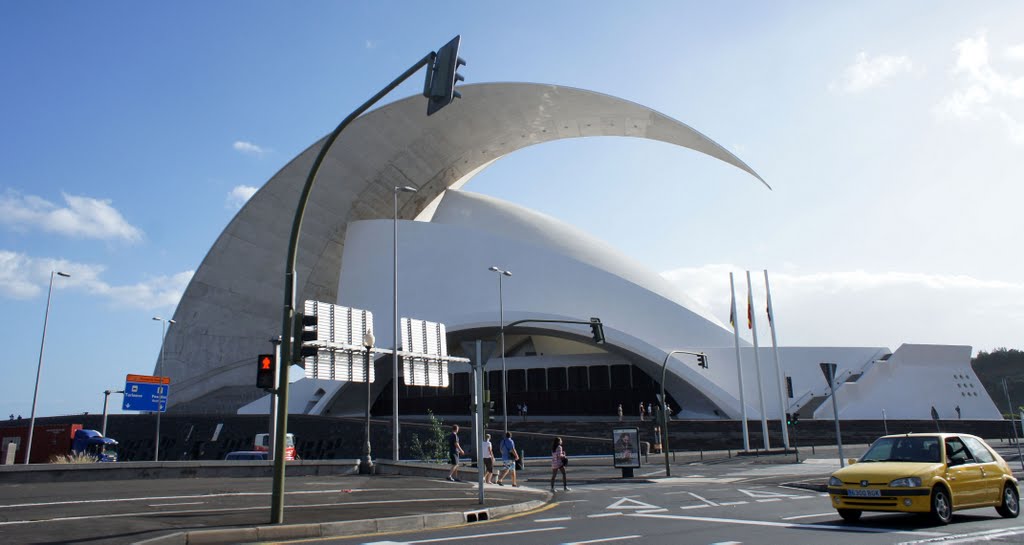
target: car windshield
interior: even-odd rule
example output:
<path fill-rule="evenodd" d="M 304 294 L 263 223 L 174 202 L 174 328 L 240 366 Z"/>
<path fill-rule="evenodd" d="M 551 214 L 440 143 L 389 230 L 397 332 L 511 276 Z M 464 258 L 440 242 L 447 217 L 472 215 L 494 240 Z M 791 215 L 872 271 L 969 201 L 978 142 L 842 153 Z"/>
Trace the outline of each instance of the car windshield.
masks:
<path fill-rule="evenodd" d="M 887 437 L 878 439 L 869 449 L 859 462 L 940 462 L 939 438 L 928 436 L 907 436 L 905 437 Z"/>

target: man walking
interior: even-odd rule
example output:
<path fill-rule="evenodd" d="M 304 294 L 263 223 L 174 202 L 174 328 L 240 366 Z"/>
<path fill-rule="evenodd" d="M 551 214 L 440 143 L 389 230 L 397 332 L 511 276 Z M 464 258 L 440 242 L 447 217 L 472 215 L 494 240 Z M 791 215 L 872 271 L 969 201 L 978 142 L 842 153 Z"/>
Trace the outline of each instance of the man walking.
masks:
<path fill-rule="evenodd" d="M 505 437 L 500 444 L 500 448 L 502 455 L 503 465 L 503 469 L 496 482 L 499 486 L 503 486 L 503 480 L 510 472 L 512 477 L 512 487 L 518 487 L 516 473 L 516 462 L 520 458 L 515 448 L 515 444 L 511 437 L 511 433 L 506 431 Z"/>
<path fill-rule="evenodd" d="M 448 438 L 449 448 L 449 461 L 452 465 L 447 481 L 457 482 L 461 482 L 458 477 L 459 463 L 459 456 L 464 455 L 464 452 L 460 445 L 458 436 L 459 426 L 456 424 L 452 424 L 452 431 Z"/>

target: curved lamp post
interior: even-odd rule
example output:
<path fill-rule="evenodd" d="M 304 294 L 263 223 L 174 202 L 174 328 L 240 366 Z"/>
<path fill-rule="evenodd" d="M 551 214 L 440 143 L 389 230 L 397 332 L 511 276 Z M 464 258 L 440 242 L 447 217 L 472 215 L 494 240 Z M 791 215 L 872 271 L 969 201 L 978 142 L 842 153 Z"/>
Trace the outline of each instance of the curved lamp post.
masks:
<path fill-rule="evenodd" d="M 392 430 L 393 460 L 397 462 L 399 458 L 399 425 L 398 421 L 399 409 L 399 384 L 398 361 L 400 320 L 398 310 L 398 251 L 397 247 L 398 231 L 398 192 L 414 193 L 418 190 L 411 186 L 395 186 L 393 190 L 394 213 L 393 228 L 393 277 L 394 281 L 393 300 L 394 305 L 393 310 L 394 326 L 393 353 L 392 357 L 393 369 L 393 386 L 392 390 L 393 404 Z"/>
<path fill-rule="evenodd" d="M 35 384 L 35 391 L 33 399 L 27 443 L 24 460 L 24 464 L 29 464 L 33 437 L 36 410 L 45 341 L 49 310 L 52 293 L 54 275 L 65 277 L 70 277 L 70 274 L 62 272 L 51 270 L 50 280 L 46 308 L 44 315 L 44 323 Z"/>
<path fill-rule="evenodd" d="M 172 319 L 165 319 L 156 315 L 152 320 L 161 322 L 161 333 L 160 354 L 157 369 L 157 375 L 160 381 L 158 385 L 158 395 L 160 389 L 164 387 L 163 380 L 162 366 L 164 358 L 164 349 L 166 330 L 167 325 L 177 323 Z M 160 431 L 161 415 L 165 408 L 166 402 L 162 404 L 158 405 L 156 425 L 156 436 L 154 454 L 154 461 L 159 461 L 159 449 Z"/>
<path fill-rule="evenodd" d="M 108 405 L 109 394 L 116 393 L 125 394 L 124 390 L 104 390 L 104 396 L 103 410 L 102 425 L 101 434 L 103 437 L 107 437 L 106 431 L 107 427 Z"/>
<path fill-rule="evenodd" d="M 502 396 L 503 408 L 504 432 L 508 434 L 507 388 L 507 376 L 505 358 L 505 347 L 503 310 L 502 277 L 508 276 L 512 276 L 511 271 L 503 270 L 495 266 L 492 266 L 487 270 L 498 273 L 499 301 L 499 317 L 500 339 L 500 346 L 502 366 Z"/>
<path fill-rule="evenodd" d="M 661 403 L 663 442 L 663 450 L 665 454 L 665 464 L 666 476 L 670 478 L 669 451 L 668 414 L 665 387 L 667 364 L 672 355 L 677 354 L 689 354 L 701 357 L 707 357 L 702 353 L 697 353 L 681 350 L 671 350 L 666 355 L 663 365 L 661 383 Z"/>
<path fill-rule="evenodd" d="M 363 449 L 363 456 L 360 461 L 359 466 L 359 474 L 372 474 L 373 470 L 373 463 L 371 457 L 370 428 L 371 388 L 370 375 L 371 355 L 373 350 L 375 339 L 371 329 L 367 329 L 363 338 L 363 345 L 366 349 L 365 362 L 366 404 L 365 443 Z"/>

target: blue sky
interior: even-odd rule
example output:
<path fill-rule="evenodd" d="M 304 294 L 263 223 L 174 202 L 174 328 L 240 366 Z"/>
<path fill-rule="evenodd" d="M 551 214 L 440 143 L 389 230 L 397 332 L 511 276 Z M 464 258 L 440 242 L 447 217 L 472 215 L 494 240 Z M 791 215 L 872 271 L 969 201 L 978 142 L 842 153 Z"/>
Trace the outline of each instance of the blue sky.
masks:
<path fill-rule="evenodd" d="M 246 197 L 347 114 L 421 57 L 461 33 L 467 82 L 530 81 L 585 88 L 642 103 L 696 128 L 740 156 L 774 187 L 770 192 L 745 173 L 698 154 L 658 143 L 609 138 L 562 141 L 524 150 L 498 162 L 464 188 L 532 207 L 588 231 L 670 278 L 723 321 L 728 319 L 728 271 L 770 269 L 780 344 L 896 347 L 904 342 L 1020 347 L 1019 333 L 1024 327 L 1024 259 L 1020 254 L 1024 113 L 1024 4 L 1017 2 L 772 2 L 530 2 L 508 3 L 316 2 L 0 2 L 0 294 L 6 378 L 0 386 L 0 413 L 29 415 L 50 270 L 67 270 L 73 277 L 56 281 L 49 324 L 38 413 L 44 415 L 101 411 L 103 389 L 123 386 L 125 373 L 150 374 L 159 351 L 160 325 L 152 316 L 170 316 L 189 277 Z M 419 75 L 385 99 L 390 102 L 420 91 Z"/>

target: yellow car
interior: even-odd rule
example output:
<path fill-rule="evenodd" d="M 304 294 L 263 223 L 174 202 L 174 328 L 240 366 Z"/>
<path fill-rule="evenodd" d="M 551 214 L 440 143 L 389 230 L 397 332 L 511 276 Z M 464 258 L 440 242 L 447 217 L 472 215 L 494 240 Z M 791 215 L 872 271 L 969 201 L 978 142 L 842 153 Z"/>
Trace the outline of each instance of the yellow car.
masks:
<path fill-rule="evenodd" d="M 939 524 L 949 524 L 954 510 L 993 506 L 1002 517 L 1015 518 L 1019 513 L 1019 497 L 1017 481 L 1007 463 L 982 440 L 972 435 L 945 433 L 927 433 L 885 436 L 875 441 L 859 461 L 851 459 L 848 466 L 833 473 L 827 484 L 833 507 L 845 521 L 856 522 L 864 511 L 927 513 Z"/>

